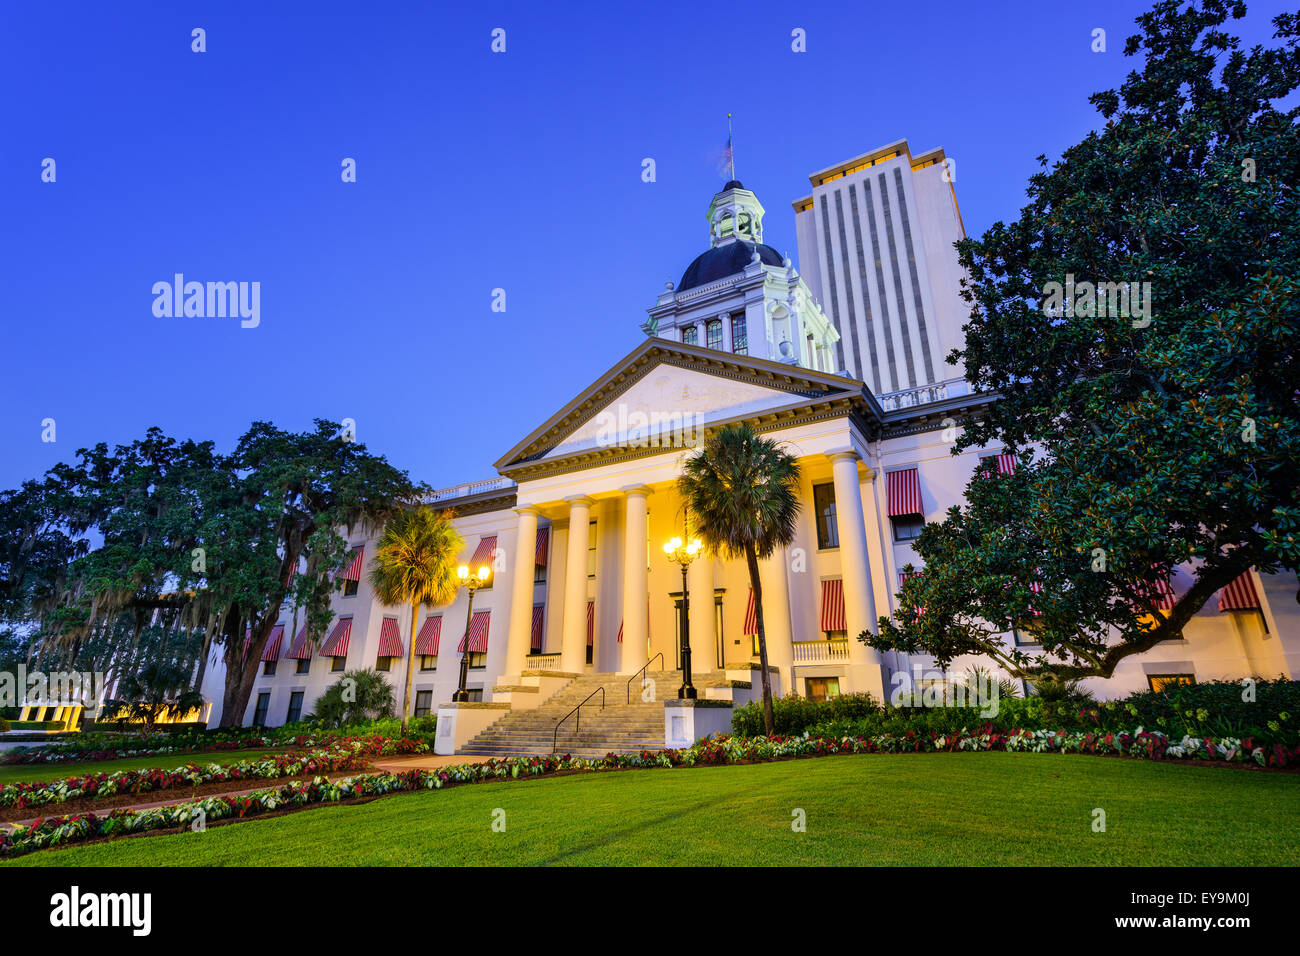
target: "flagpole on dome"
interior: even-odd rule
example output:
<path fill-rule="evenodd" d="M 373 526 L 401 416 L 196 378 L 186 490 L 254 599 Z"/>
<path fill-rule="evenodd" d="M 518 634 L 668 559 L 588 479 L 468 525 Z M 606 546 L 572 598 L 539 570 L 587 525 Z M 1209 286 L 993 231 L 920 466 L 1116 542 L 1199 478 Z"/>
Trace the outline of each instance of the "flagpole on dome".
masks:
<path fill-rule="evenodd" d="M 734 140 L 732 122 L 732 113 L 728 112 L 728 156 L 730 167 L 730 180 L 735 181 L 734 160 Z"/>

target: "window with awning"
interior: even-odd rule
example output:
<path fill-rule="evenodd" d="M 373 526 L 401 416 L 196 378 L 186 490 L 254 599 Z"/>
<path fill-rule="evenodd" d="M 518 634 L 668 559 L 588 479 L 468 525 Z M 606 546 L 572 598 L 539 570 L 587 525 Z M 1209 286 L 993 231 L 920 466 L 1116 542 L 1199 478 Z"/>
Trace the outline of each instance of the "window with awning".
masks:
<path fill-rule="evenodd" d="M 757 615 L 754 593 L 752 587 L 749 590 L 746 610 L 743 635 L 746 636 L 756 636 L 758 632 Z"/>
<path fill-rule="evenodd" d="M 533 653 L 541 653 L 543 648 L 543 633 L 545 610 L 545 605 L 533 605 L 530 648 Z"/>
<path fill-rule="evenodd" d="M 825 632 L 843 632 L 847 629 L 844 604 L 843 583 L 841 579 L 831 579 L 821 581 L 821 606 L 820 629 Z"/>
<path fill-rule="evenodd" d="M 273 629 L 268 639 L 261 656 L 260 661 L 265 662 L 275 662 L 279 660 L 281 654 L 285 629 L 283 625 L 277 624 Z"/>
<path fill-rule="evenodd" d="M 979 467 L 989 474 L 1008 475 L 1013 475 L 1018 464 L 1016 455 L 1008 453 L 989 455 L 980 458 Z"/>
<path fill-rule="evenodd" d="M 471 558 L 469 565 L 471 574 L 476 574 L 479 567 L 486 565 L 494 573 L 493 553 L 497 545 L 497 535 L 490 535 L 481 538 Z"/>
<path fill-rule="evenodd" d="M 400 658 L 404 656 L 404 645 L 400 635 L 399 621 L 394 617 L 384 617 L 381 626 L 379 646 L 377 656 L 381 658 Z"/>
<path fill-rule="evenodd" d="M 319 656 L 337 658 L 347 658 L 353 620 L 350 616 L 339 620 L 331 633 L 321 648 Z"/>
<path fill-rule="evenodd" d="M 1219 593 L 1218 608 L 1219 612 L 1263 610 L 1250 571 L 1247 571 L 1224 587 Z"/>
<path fill-rule="evenodd" d="M 594 646 L 594 634 L 595 624 L 594 601 L 588 600 L 586 607 L 586 640 L 588 648 Z"/>
<path fill-rule="evenodd" d="M 490 610 L 474 612 L 469 625 L 468 634 L 462 638 L 457 648 L 457 653 L 465 653 L 468 640 L 468 651 L 472 654 L 482 654 L 487 652 L 490 626 Z"/>
<path fill-rule="evenodd" d="M 536 537 L 535 565 L 539 567 L 546 567 L 547 561 L 549 546 L 549 527 L 543 527 L 538 529 Z"/>
<path fill-rule="evenodd" d="M 308 640 L 307 625 L 304 623 L 295 638 L 287 657 L 288 659 L 299 660 L 310 660 L 312 653 Z"/>
<path fill-rule="evenodd" d="M 439 650 L 440 631 L 442 619 L 442 615 L 435 615 L 426 618 L 417 636 L 414 652 L 416 656 L 425 657 L 437 657 Z"/>
<path fill-rule="evenodd" d="M 888 511 L 891 518 L 923 517 L 924 513 L 919 480 L 918 468 L 911 468 L 887 473 Z"/>

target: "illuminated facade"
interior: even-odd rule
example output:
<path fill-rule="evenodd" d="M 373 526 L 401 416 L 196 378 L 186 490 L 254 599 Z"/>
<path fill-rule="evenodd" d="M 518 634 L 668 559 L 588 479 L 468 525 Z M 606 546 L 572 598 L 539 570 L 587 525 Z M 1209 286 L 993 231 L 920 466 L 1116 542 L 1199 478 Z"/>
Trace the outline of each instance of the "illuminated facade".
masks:
<path fill-rule="evenodd" d="M 922 527 L 959 502 L 976 467 L 1015 467 L 1000 447 L 952 453 L 943 421 L 988 401 L 949 380 L 941 356 L 960 342 L 954 261 L 942 247 L 961 231 L 940 151 L 911 158 L 904 142 L 815 177 L 813 197 L 796 203 L 799 244 L 808 279 L 763 241 L 763 210 L 753 193 L 731 182 L 709 204 L 710 247 L 648 311 L 647 337 L 495 462 L 496 477 L 437 492 L 429 504 L 456 509 L 455 525 L 467 544 L 461 561 L 494 568 L 490 584 L 475 592 L 472 618 L 463 591 L 449 607 L 421 613 L 413 635 L 407 608 L 381 606 L 365 580 L 376 540 L 358 537 L 331 631 L 313 645 L 288 613 L 267 649 L 244 722 L 277 725 L 310 713 L 317 696 L 344 671 L 365 667 L 387 671 L 400 698 L 407 655 L 413 655 L 414 713 L 435 713 L 457 688 L 462 647 L 468 651 L 470 701 L 495 707 L 483 720 L 537 707 L 575 677 L 673 671 L 678 666 L 681 571 L 662 551 L 663 542 L 683 532 L 683 508 L 675 487 L 684 457 L 704 431 L 740 421 L 780 442 L 799 461 L 801 509 L 795 541 L 761 566 L 769 657 L 776 691 L 815 697 L 862 690 L 887 699 L 895 675 L 929 667 L 929 659 L 874 651 L 852 638 L 895 610 L 901 569 L 917 560 L 912 544 Z M 1100 698 L 1118 696 L 1165 680 L 1295 675 L 1300 667 L 1300 626 L 1293 576 L 1250 573 L 1227 603 L 1212 601 L 1187 626 L 1186 637 L 1125 660 L 1112 680 L 1088 682 Z M 689 623 L 696 673 L 714 686 L 700 695 L 752 698 L 759 680 L 729 680 L 757 666 L 749 577 L 742 562 L 706 557 L 689 565 Z M 214 661 L 203 689 L 220 719 L 221 666 Z M 1180 593 L 1191 581 L 1180 568 L 1172 587 Z M 983 661 L 954 661 L 953 677 Z"/>

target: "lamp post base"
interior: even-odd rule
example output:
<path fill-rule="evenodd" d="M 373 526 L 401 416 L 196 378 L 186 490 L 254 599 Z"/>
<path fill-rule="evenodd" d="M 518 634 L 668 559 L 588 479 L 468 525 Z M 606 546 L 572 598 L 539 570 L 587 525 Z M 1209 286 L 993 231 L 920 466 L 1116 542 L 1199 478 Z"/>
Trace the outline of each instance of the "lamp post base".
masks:
<path fill-rule="evenodd" d="M 678 699 L 697 699 L 697 692 L 695 687 L 690 684 L 684 684 L 678 691 L 677 695 Z"/>
<path fill-rule="evenodd" d="M 469 702 L 470 699 L 468 691 L 462 690 L 458 690 L 452 694 L 452 702 Z"/>

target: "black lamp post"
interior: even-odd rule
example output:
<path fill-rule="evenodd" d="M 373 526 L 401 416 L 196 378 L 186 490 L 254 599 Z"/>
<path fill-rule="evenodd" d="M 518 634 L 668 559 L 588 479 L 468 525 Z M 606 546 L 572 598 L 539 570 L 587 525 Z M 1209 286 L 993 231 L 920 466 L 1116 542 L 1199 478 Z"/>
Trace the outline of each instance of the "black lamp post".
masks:
<path fill-rule="evenodd" d="M 468 566 L 462 564 L 458 570 L 458 576 L 464 587 L 468 588 L 469 594 L 464 642 L 464 650 L 461 656 L 458 690 L 453 694 L 452 702 L 469 702 L 469 696 L 467 688 L 468 662 L 470 653 L 469 636 L 474 592 L 487 582 L 492 570 L 486 565 L 480 566 L 476 575 L 471 575 Z"/>
<path fill-rule="evenodd" d="M 687 543 L 677 536 L 664 544 L 663 548 L 669 559 L 679 564 L 683 582 L 680 632 L 681 636 L 681 654 L 683 677 L 683 683 L 678 692 L 678 699 L 697 699 L 697 692 L 691 681 L 691 653 L 689 637 L 689 599 L 687 579 L 688 567 L 697 556 L 701 548 L 699 539 L 692 539 Z"/>

